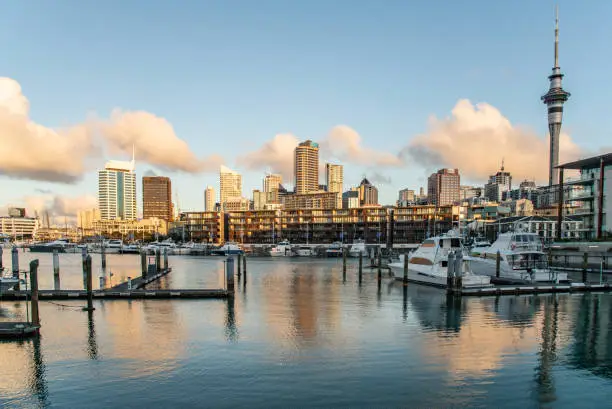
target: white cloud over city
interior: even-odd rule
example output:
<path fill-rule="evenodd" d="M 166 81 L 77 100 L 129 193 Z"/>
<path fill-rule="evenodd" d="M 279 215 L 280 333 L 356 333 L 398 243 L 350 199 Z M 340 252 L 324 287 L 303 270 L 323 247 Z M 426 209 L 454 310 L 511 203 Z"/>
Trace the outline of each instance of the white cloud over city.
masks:
<path fill-rule="evenodd" d="M 451 116 L 443 119 L 430 117 L 427 132 L 413 138 L 402 151 L 402 157 L 407 162 L 412 162 L 426 168 L 426 171 L 433 171 L 440 167 L 458 168 L 463 178 L 484 181 L 499 168 L 503 158 L 506 170 L 511 172 L 515 180 L 534 179 L 541 182 L 546 180 L 548 175 L 547 163 L 549 143 L 547 139 L 539 136 L 531 130 L 513 124 L 495 107 L 486 103 L 472 104 L 469 100 L 463 99 L 457 102 L 451 112 Z M 581 150 L 568 135 L 562 133 L 560 143 L 560 162 L 577 158 L 581 154 Z"/>

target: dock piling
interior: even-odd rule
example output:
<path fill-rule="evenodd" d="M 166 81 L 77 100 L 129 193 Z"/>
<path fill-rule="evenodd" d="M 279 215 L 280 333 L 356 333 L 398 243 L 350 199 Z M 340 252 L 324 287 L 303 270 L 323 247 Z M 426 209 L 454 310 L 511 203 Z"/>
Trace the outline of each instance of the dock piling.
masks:
<path fill-rule="evenodd" d="M 19 278 L 19 258 L 18 251 L 17 247 L 13 247 L 11 251 L 12 269 L 12 274 L 13 278 Z"/>
<path fill-rule="evenodd" d="M 226 290 L 231 293 L 233 294 L 234 292 L 234 258 L 230 256 L 230 257 L 227 258 L 225 265 L 226 286 Z M 246 276 L 245 274 L 245 278 L 246 280 Z"/>
<path fill-rule="evenodd" d="M 362 281 L 363 267 L 363 257 L 362 253 L 360 253 L 359 258 L 359 266 L 358 271 L 359 283 L 363 282 Z"/>
<path fill-rule="evenodd" d="M 60 274 L 59 255 L 58 250 L 54 250 L 53 253 L 53 265 L 54 285 L 54 289 L 59 291 L 60 287 Z"/>
<path fill-rule="evenodd" d="M 132 291 L 132 278 L 128 276 L 127 279 L 127 287 L 128 291 Z"/>
<path fill-rule="evenodd" d="M 345 248 L 342 249 L 343 265 L 343 275 L 346 275 L 347 261 L 347 249 Z"/>
<path fill-rule="evenodd" d="M 407 254 L 405 254 L 403 260 L 403 281 L 404 285 L 407 285 L 408 281 L 408 267 L 409 255 Z"/>
<path fill-rule="evenodd" d="M 155 254 L 155 274 L 159 274 L 160 272 L 160 268 L 161 262 L 160 264 L 161 253 L 161 249 L 156 249 Z"/>
<path fill-rule="evenodd" d="M 237 274 L 239 278 L 241 276 L 242 260 L 242 256 L 241 254 L 237 254 Z"/>
<path fill-rule="evenodd" d="M 589 258 L 588 252 L 584 252 L 583 257 L 582 276 L 582 282 L 585 283 L 587 282 L 587 276 L 588 260 L 588 256 Z"/>
<path fill-rule="evenodd" d="M 451 251 L 448 255 L 447 264 L 447 289 L 450 294 L 454 288 L 455 276 L 455 253 Z"/>
<path fill-rule="evenodd" d="M 382 260 L 382 252 L 380 247 L 379 246 L 378 255 L 378 274 L 379 278 L 381 276 Z"/>
<path fill-rule="evenodd" d="M 105 246 L 102 246 L 101 251 L 101 267 L 104 272 L 106 268 L 106 251 Z"/>
<path fill-rule="evenodd" d="M 0 246 L 0 272 L 3 268 L 3 247 Z"/>
<path fill-rule="evenodd" d="M 92 270 L 92 259 L 90 255 L 87 255 L 85 262 L 86 266 L 86 276 L 87 303 L 87 307 L 83 309 L 87 311 L 94 311 L 93 302 L 93 293 Z"/>
<path fill-rule="evenodd" d="M 87 249 L 82 249 L 82 272 L 83 284 L 83 288 L 86 288 L 87 284 L 87 263 L 86 261 L 88 256 L 86 250 Z"/>
<path fill-rule="evenodd" d="M 163 269 L 164 271 L 168 270 L 168 249 L 166 248 L 164 249 L 163 260 Z"/>
<path fill-rule="evenodd" d="M 36 326 L 40 325 L 38 302 L 39 295 L 38 290 L 38 281 L 37 272 L 39 264 L 38 258 L 30 262 L 30 277 L 31 299 L 32 324 Z"/>
<path fill-rule="evenodd" d="M 498 278 L 500 277 L 501 261 L 501 255 L 499 249 L 496 254 L 496 277 Z"/>
<path fill-rule="evenodd" d="M 141 263 L 141 275 L 142 277 L 146 277 L 147 273 L 147 259 L 146 250 L 142 250 L 140 251 Z"/>
<path fill-rule="evenodd" d="M 244 254 L 242 259 L 243 269 L 245 276 L 246 276 L 247 267 L 246 267 L 247 265 L 246 254 Z"/>

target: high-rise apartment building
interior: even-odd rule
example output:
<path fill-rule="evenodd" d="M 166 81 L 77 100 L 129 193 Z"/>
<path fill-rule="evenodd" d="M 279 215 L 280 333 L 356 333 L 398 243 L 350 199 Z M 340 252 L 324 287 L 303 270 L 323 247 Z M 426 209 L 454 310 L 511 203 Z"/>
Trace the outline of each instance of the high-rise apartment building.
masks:
<path fill-rule="evenodd" d="M 279 174 L 269 174 L 265 176 L 263 183 L 264 192 L 266 193 L 266 201 L 270 203 L 280 203 L 279 192 L 282 182 L 282 176 Z"/>
<path fill-rule="evenodd" d="M 326 163 L 326 189 L 328 193 L 337 193 L 337 208 L 342 208 L 343 204 L 342 198 L 343 188 L 343 167 L 342 165 Z"/>
<path fill-rule="evenodd" d="M 301 143 L 295 148 L 295 194 L 304 194 L 314 192 L 319 189 L 319 173 L 318 169 L 319 159 L 319 144 L 308 140 Z"/>
<path fill-rule="evenodd" d="M 375 186 L 371 184 L 367 178 L 364 178 L 361 182 L 359 186 L 359 197 L 361 206 L 378 205 L 378 190 Z"/>
<path fill-rule="evenodd" d="M 145 219 L 156 218 L 167 221 L 171 221 L 173 217 L 171 185 L 171 181 L 170 178 L 162 176 L 145 176 L 142 178 L 143 194 L 143 218 Z"/>
<path fill-rule="evenodd" d="M 207 186 L 205 190 L 204 196 L 205 202 L 205 211 L 209 212 L 214 211 L 215 205 L 215 199 L 216 199 L 215 195 L 215 191 L 213 187 L 211 186 Z"/>
<path fill-rule="evenodd" d="M 403 189 L 399 191 L 398 200 L 400 202 L 415 202 L 416 198 L 415 191 L 410 189 Z"/>
<path fill-rule="evenodd" d="M 220 203 L 222 207 L 231 198 L 238 198 L 242 197 L 242 180 L 241 175 L 237 172 L 230 169 L 224 166 L 221 166 L 220 171 Z"/>
<path fill-rule="evenodd" d="M 105 169 L 98 172 L 98 202 L 100 213 L 101 220 L 113 220 L 117 219 L 128 220 L 136 220 L 137 215 L 136 210 L 136 184 L 135 163 L 134 158 L 130 162 L 124 161 L 116 161 L 112 160 L 106 163 Z"/>
<path fill-rule="evenodd" d="M 488 200 L 497 202 L 501 202 L 503 198 L 505 192 L 509 192 L 512 188 L 512 178 L 509 172 L 504 171 L 504 167 L 503 162 L 501 168 L 495 175 L 491 175 L 488 182 L 485 186 L 485 196 Z"/>
<path fill-rule="evenodd" d="M 460 201 L 460 175 L 458 169 L 440 169 L 438 172 L 431 174 L 428 180 L 428 199 L 433 205 L 442 206 L 451 205 Z"/>

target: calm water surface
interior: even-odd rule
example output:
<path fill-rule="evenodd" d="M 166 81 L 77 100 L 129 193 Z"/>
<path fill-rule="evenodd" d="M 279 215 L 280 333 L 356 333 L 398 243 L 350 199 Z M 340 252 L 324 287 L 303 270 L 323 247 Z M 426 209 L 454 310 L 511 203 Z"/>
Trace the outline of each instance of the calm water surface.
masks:
<path fill-rule="evenodd" d="M 565 295 L 448 299 L 443 291 L 411 284 L 406 289 L 384 277 L 380 285 L 375 273 L 366 268 L 361 286 L 352 263 L 344 282 L 340 260 L 267 259 L 249 259 L 247 284 L 238 283 L 235 300 L 173 300 L 95 301 L 96 310 L 90 314 L 79 310 L 84 301 L 41 302 L 42 335 L 39 340 L 0 343 L 0 406 L 104 408 L 113 407 L 355 407 L 608 407 L 612 398 L 612 296 L 605 294 Z M 170 257 L 174 271 L 157 285 L 166 288 L 193 288 L 222 287 L 222 258 Z M 61 282 L 63 288 L 82 288 L 80 255 L 61 255 Z M 139 256 L 107 256 L 114 283 L 139 273 Z M 0 303 L 0 321 L 25 319 L 25 303 L 4 301 Z M 40 288 L 53 288 L 50 254 L 35 254 L 40 260 Z M 22 256 L 23 268 L 33 255 L 26 252 Z M 94 257 L 94 271 L 99 272 L 99 255 Z M 5 266 L 11 261 L 5 253 Z"/>

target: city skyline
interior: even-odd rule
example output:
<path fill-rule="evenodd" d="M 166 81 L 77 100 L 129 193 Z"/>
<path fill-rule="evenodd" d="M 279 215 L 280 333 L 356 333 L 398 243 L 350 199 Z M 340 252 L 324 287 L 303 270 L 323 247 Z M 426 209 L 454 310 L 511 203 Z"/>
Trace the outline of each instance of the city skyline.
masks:
<path fill-rule="evenodd" d="M 97 99 L 88 99 L 79 84 L 88 85 L 79 68 L 50 58 L 49 69 L 60 78 L 57 85 L 41 79 L 25 63 L 25 55 L 6 43 L 7 66 L 0 84 L 0 106 L 40 126 L 37 130 L 46 142 L 31 150 L 32 135 L 24 131 L 1 133 L 2 143 L 10 148 L 1 155 L 0 182 L 9 194 L 0 206 L 16 205 L 52 207 L 56 216 L 91 207 L 91 198 L 95 198 L 95 172 L 107 158 L 128 158 L 134 143 L 141 176 L 156 174 L 170 177 L 183 210 L 202 209 L 202 193 L 207 185 L 217 186 L 219 164 L 224 164 L 243 174 L 243 195 L 259 187 L 265 171 L 283 174 L 283 180 L 292 181 L 292 152 L 299 141 L 310 139 L 322 145 L 320 163 L 331 162 L 344 165 L 344 187 L 356 186 L 364 175 L 380 189 L 380 203 L 393 204 L 400 189 L 425 187 L 428 175 L 442 167 L 458 167 L 466 184 L 483 184 L 497 168 L 502 156 L 517 181 L 527 178 L 545 183 L 548 171 L 540 156 L 548 154 L 546 110 L 535 97 L 546 92 L 554 38 L 554 2 L 509 9 L 481 4 L 480 14 L 491 18 L 481 23 L 488 27 L 497 16 L 513 17 L 524 24 L 496 27 L 495 35 L 470 46 L 468 38 L 479 39 L 477 33 L 467 27 L 475 17 L 469 15 L 475 5 L 465 8 L 446 7 L 439 16 L 449 30 L 415 42 L 410 34 L 412 29 L 378 23 L 364 29 L 371 38 L 355 31 L 352 25 L 366 20 L 365 8 L 357 4 L 347 13 L 337 4 L 320 21 L 345 16 L 340 26 L 357 37 L 327 44 L 318 37 L 308 40 L 299 36 L 299 52 L 320 57 L 332 50 L 338 53 L 337 66 L 305 64 L 323 77 L 318 81 L 291 63 L 275 81 L 262 74 L 265 60 L 246 51 L 247 43 L 266 45 L 281 28 L 274 24 L 250 41 L 247 36 L 262 28 L 248 20 L 238 36 L 218 43 L 211 56 L 218 56 L 216 67 L 206 72 L 207 78 L 188 74 L 175 85 L 198 94 L 208 82 L 241 77 L 247 82 L 264 78 L 272 93 L 259 109 L 229 110 L 224 102 L 216 109 L 222 119 L 235 118 L 244 124 L 219 127 L 209 98 L 224 100 L 223 90 L 213 88 L 207 98 L 190 96 L 182 106 L 187 113 L 169 107 L 162 94 L 154 95 L 146 91 L 150 77 L 176 73 L 165 64 L 141 82 L 135 81 L 129 92 L 118 87 L 135 73 L 127 68 L 104 66 L 93 77 L 106 88 L 97 92 Z M 575 95 L 565 115 L 561 143 L 561 161 L 605 148 L 609 122 L 598 110 L 600 98 L 589 66 L 603 66 L 594 55 L 580 53 L 585 43 L 595 44 L 602 39 L 588 28 L 597 24 L 576 14 L 576 5 L 560 1 L 564 80 Z M 381 19 L 391 24 L 405 18 L 425 19 L 432 15 L 432 7 L 394 4 L 378 11 Z M 321 6 L 316 3 L 294 9 L 268 3 L 263 8 L 294 20 L 298 35 L 310 32 L 302 17 Z M 414 55 L 429 58 L 424 65 L 432 73 L 425 75 L 411 68 L 400 74 L 391 67 L 399 61 L 404 69 L 406 60 L 396 58 L 398 40 Z M 238 54 L 246 53 L 254 70 L 223 74 L 217 70 L 228 65 L 235 56 L 221 53 L 228 44 L 238 45 Z M 468 139 L 499 145 L 499 155 L 478 156 L 478 151 L 441 143 L 450 137 L 459 144 Z M 290 107 L 279 110 L 272 102 L 286 87 L 302 97 L 302 113 Z M 56 41 L 78 25 L 73 14 L 60 7 L 58 19 L 67 23 L 66 28 L 53 36 Z M 146 17 L 169 12 L 169 21 L 190 20 L 184 12 L 160 9 L 145 10 Z M 442 78 L 433 66 L 453 56 L 453 78 Z M 193 119 L 200 116 L 197 102 L 205 104 L 209 125 L 200 130 Z M 125 22 L 136 10 L 126 6 L 118 24 L 121 35 L 129 35 Z M 85 20 L 101 19 L 112 7 L 85 10 Z M 607 3 L 592 4 L 590 17 L 597 19 L 611 9 Z M 287 56 L 286 42 L 272 42 L 269 56 Z M 19 33 L 31 24 L 47 25 L 30 16 L 21 28 L 7 22 L 7 29 Z M 68 88 L 59 105 L 49 101 L 59 83 Z M 209 11 L 212 24 L 232 12 L 223 7 Z M 202 47 L 190 43 L 183 52 L 175 55 L 177 63 L 186 61 L 187 55 Z M 447 44 L 451 31 L 465 35 L 466 43 Z M 246 87 L 246 101 L 262 96 L 262 90 Z M 20 45 L 24 52 L 34 52 L 39 45 L 29 40 Z M 429 57 L 427 46 L 443 49 L 444 57 Z M 360 81 L 359 85 L 338 81 L 340 72 Z M 84 40 L 94 41 L 103 32 L 85 31 Z M 603 127 L 594 128 L 590 116 L 604 117 Z M 42 159 L 50 155 L 63 167 L 59 170 Z M 5 111 L 0 117 L 0 129 L 6 132 L 8 119 Z M 318 34 L 332 38 L 339 33 L 329 27 Z M 303 79 L 316 91 L 311 95 L 298 83 Z M 138 37 L 136 43 L 149 50 L 153 43 Z M 6 16 L 20 12 L 20 5 L 9 6 Z M 165 51 L 177 37 L 171 36 L 160 48 Z M 468 63 L 457 58 L 460 52 L 469 53 Z M 502 79 L 505 86 L 496 90 L 490 85 Z M 330 101 L 316 106 L 308 103 L 322 98 Z M 475 55 L 480 50 L 492 51 L 485 58 Z M 193 4 L 194 15 L 202 15 L 202 9 Z M 118 35 L 108 41 L 120 48 Z M 102 57 L 109 50 L 93 47 Z M 471 152 L 481 160 L 473 161 L 465 152 Z M 151 27 L 145 27 L 142 35 L 153 34 Z M 101 140 L 91 141 L 93 133 L 102 135 Z M 172 85 L 162 81 L 156 91 Z M 206 29 L 195 34 L 206 40 Z M 515 141 L 524 148 L 512 152 Z M 376 64 L 367 63 L 368 57 L 376 56 Z M 492 59 L 508 54 L 495 65 Z M 514 45 L 517 38 L 531 41 Z M 70 50 L 80 45 L 68 42 Z M 330 93 L 332 81 L 337 92 Z M 136 196 L 142 197 L 141 185 Z"/>

